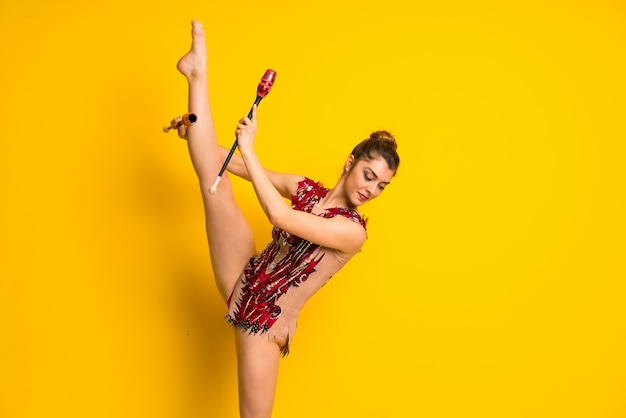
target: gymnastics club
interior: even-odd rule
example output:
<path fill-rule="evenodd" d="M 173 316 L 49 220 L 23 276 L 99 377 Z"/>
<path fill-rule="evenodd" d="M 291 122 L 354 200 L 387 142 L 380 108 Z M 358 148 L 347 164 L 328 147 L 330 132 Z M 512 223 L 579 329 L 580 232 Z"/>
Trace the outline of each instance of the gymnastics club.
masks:
<path fill-rule="evenodd" d="M 163 127 L 163 132 L 166 133 L 171 129 L 176 129 L 182 125 L 190 126 L 194 124 L 197 120 L 197 116 L 193 113 L 188 113 L 184 115 L 183 115 L 181 120 L 177 123 L 171 122 L 170 126 L 167 126 Z"/>
<path fill-rule="evenodd" d="M 276 79 L 276 73 L 273 69 L 268 69 L 263 76 L 258 86 L 256 99 L 248 115 L 249 120 L 252 118 L 254 106 L 258 106 L 260 102 L 270 91 Z M 214 184 L 210 187 L 209 192 L 211 194 L 215 194 L 217 187 L 228 164 L 238 145 L 238 140 L 236 138 L 227 157 L 224 162 L 222 167 Z"/>

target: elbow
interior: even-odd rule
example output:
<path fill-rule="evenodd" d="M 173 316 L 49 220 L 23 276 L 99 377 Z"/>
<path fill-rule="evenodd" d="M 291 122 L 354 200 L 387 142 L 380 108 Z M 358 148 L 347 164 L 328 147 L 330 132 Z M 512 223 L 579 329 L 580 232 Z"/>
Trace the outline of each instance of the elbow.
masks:
<path fill-rule="evenodd" d="M 285 207 L 280 207 L 278 208 L 270 209 L 266 212 L 268 219 L 271 224 L 280 228 L 283 228 L 289 213 L 289 209 Z"/>

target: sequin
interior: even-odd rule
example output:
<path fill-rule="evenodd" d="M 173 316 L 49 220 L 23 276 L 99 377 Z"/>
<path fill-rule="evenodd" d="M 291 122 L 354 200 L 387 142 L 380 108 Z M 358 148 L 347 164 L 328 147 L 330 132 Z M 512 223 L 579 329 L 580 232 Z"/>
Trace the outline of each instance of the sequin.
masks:
<path fill-rule="evenodd" d="M 278 302 L 292 289 L 297 288 L 307 282 L 327 253 L 319 246 L 274 226 L 272 231 L 272 241 L 258 256 L 251 258 L 245 269 L 240 283 L 241 288 L 226 318 L 232 326 L 254 334 L 267 332 L 284 313 Z M 320 183 L 316 183 L 309 179 L 305 179 L 300 184 L 292 199 L 292 209 L 311 213 L 315 203 L 324 198 L 328 192 Z M 339 215 L 360 223 L 365 229 L 365 222 L 356 210 L 344 208 L 331 208 L 316 216 L 331 218 Z"/>

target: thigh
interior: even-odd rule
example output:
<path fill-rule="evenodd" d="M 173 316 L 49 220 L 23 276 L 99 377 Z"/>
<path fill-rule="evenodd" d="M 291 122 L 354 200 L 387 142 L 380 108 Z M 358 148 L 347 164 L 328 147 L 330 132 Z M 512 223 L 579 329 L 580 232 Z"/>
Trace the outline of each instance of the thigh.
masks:
<path fill-rule="evenodd" d="M 230 295 L 250 258 L 256 254 L 253 234 L 250 225 L 235 200 L 230 182 L 226 176 L 220 184 L 220 188 L 215 195 L 209 194 L 206 184 L 201 184 L 206 221 L 206 229 L 210 252 L 211 262 L 217 286 L 222 298 L 226 301 Z"/>
<path fill-rule="evenodd" d="M 239 329 L 235 330 L 236 338 L 238 364 L 239 396 L 240 413 L 242 418 L 271 418 L 278 375 L 279 357 L 280 347 L 274 339 L 265 335 L 252 335 Z"/>

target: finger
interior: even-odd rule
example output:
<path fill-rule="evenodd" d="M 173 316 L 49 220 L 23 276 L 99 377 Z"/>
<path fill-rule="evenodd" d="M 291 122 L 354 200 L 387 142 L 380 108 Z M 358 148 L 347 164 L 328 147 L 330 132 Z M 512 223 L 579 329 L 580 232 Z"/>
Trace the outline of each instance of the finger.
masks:
<path fill-rule="evenodd" d="M 179 138 L 184 139 L 186 139 L 187 130 L 187 126 L 183 124 L 181 124 L 178 128 L 178 134 Z"/>
<path fill-rule="evenodd" d="M 257 113 L 257 106 L 258 105 L 254 104 L 252 110 L 252 122 L 255 123 L 256 123 Z"/>

